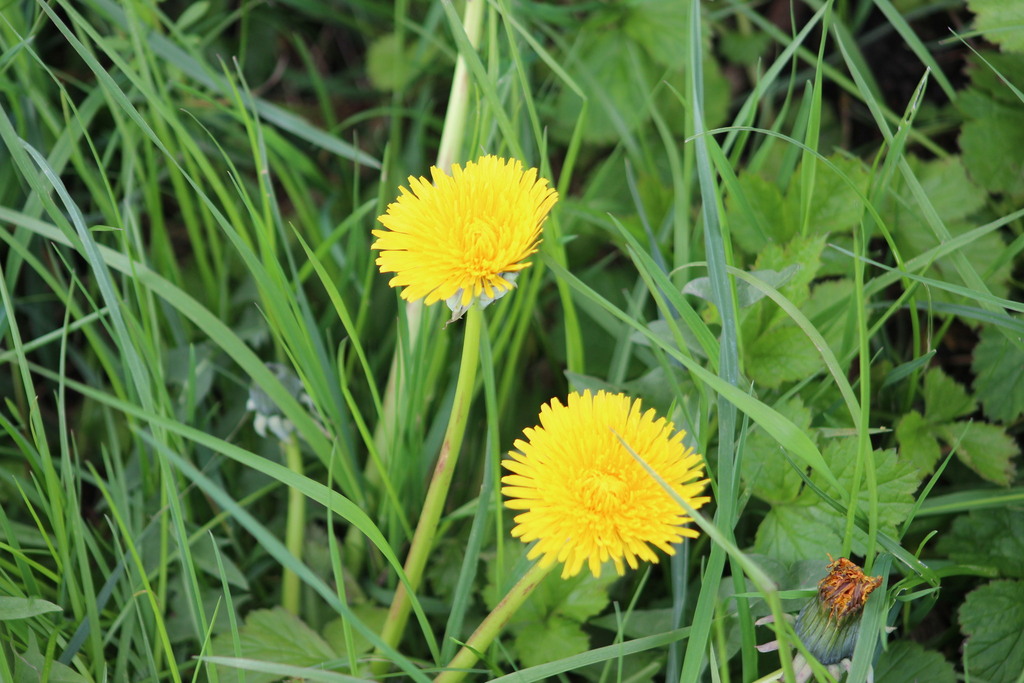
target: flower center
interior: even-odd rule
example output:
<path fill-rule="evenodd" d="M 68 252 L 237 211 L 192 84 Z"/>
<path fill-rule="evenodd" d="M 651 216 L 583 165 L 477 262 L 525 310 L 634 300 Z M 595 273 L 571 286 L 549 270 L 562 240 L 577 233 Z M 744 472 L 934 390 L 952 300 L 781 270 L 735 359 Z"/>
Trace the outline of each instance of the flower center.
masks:
<path fill-rule="evenodd" d="M 593 513 L 604 514 L 620 510 L 627 501 L 628 495 L 628 486 L 619 473 L 599 470 L 592 470 L 583 475 L 579 485 L 580 501 L 585 508 Z"/>
<path fill-rule="evenodd" d="M 472 222 L 466 226 L 462 236 L 461 255 L 464 271 L 475 277 L 481 277 L 492 276 L 505 269 L 506 264 L 502 260 L 506 255 L 497 243 L 497 237 L 500 232 L 499 228 L 484 218 L 474 218 Z"/>

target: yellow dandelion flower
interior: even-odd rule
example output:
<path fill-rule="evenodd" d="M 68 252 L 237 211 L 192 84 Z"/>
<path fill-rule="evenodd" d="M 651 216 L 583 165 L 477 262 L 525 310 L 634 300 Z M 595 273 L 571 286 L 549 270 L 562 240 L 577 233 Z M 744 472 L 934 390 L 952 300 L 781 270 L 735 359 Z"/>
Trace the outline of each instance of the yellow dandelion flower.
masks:
<path fill-rule="evenodd" d="M 524 260 L 537 251 L 542 226 L 558 195 L 534 169 L 524 171 L 519 161 L 485 156 L 463 168 L 456 163 L 450 176 L 435 167 L 431 168 L 432 183 L 425 177 L 408 177 L 409 188 L 402 187 L 398 198 L 378 220 L 388 230 L 374 230 L 375 241 L 371 248 L 381 251 L 376 261 L 382 273 L 396 273 L 389 283 L 393 287 L 402 287 L 401 297 L 410 301 L 425 299 L 427 305 L 446 299 L 452 309 L 467 307 L 476 298 L 485 304 L 507 293 L 514 285 L 516 274 L 530 265 Z"/>
<path fill-rule="evenodd" d="M 600 575 L 602 563 L 610 559 L 621 576 L 626 564 L 635 569 L 640 561 L 658 562 L 654 547 L 673 555 L 672 543 L 699 536 L 696 530 L 684 526 L 691 520 L 679 505 L 627 450 L 623 441 L 672 487 L 673 491 L 697 509 L 711 499 L 700 495 L 706 487 L 702 458 L 683 444 L 684 431 L 675 432 L 674 425 L 650 410 L 642 412 L 641 401 L 601 391 L 595 395 L 571 393 L 564 407 L 556 398 L 541 408 L 539 427 L 524 429 L 525 440 L 517 440 L 510 459 L 502 464 L 512 473 L 502 478 L 507 508 L 525 511 L 516 516 L 512 534 L 527 543 L 537 541 L 527 556 L 531 559 L 542 555 L 541 566 L 563 562 L 562 578 L 576 575 L 585 563 L 595 577 Z"/>

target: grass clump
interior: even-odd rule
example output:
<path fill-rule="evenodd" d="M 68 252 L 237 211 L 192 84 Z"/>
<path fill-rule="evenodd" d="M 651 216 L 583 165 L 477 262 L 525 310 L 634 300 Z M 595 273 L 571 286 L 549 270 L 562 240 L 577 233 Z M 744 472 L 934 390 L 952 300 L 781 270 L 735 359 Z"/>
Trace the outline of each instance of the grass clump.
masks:
<path fill-rule="evenodd" d="M 1012 9 L 987 2 L 696 3 L 661 0 L 591 4 L 495 3 L 159 3 L 11 3 L 0 16 L 0 675 L 3 680 L 121 681 L 430 679 L 697 680 L 1020 680 L 1024 553 L 1018 461 L 1024 400 L 1020 135 L 1024 113 L 1020 29 Z M 824 661 L 792 623 L 797 612 L 831 615 L 839 599 L 844 621 L 841 661 Z M 396 208 L 449 185 L 448 205 L 396 214 Z"/>

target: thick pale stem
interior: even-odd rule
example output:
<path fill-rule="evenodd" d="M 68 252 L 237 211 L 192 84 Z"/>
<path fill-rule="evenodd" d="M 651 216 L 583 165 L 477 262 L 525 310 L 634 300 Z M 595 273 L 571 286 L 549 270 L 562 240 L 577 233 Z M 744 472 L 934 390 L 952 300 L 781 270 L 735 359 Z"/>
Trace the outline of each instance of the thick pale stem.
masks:
<path fill-rule="evenodd" d="M 457 59 L 435 166 L 445 172 L 449 172 L 458 155 L 464 138 L 469 99 L 469 76 L 464 56 L 460 54 Z M 403 349 L 398 348 L 393 358 L 382 402 L 382 415 L 374 434 L 375 445 L 383 461 L 388 458 L 396 427 L 397 396 L 401 393 L 404 379 L 402 360 Z M 482 0 L 468 0 L 463 19 L 463 27 L 471 45 L 475 48 L 479 45 L 486 2 Z M 406 314 L 408 349 L 414 349 L 420 330 L 424 305 L 422 301 L 413 301 L 406 304 Z M 351 568 L 360 566 L 365 552 L 365 543 L 361 534 L 355 529 L 346 539 L 346 557 Z M 368 462 L 366 472 L 367 481 L 374 485 L 381 475 L 372 464 Z"/>
<path fill-rule="evenodd" d="M 432 549 L 463 439 L 476 378 L 483 321 L 483 310 L 474 303 L 467 313 L 462 356 L 454 399 L 448 425 L 404 568 L 411 589 L 415 591 L 419 588 L 426 563 Z M 399 584 L 381 634 L 382 640 L 390 647 L 396 647 L 401 638 L 408 619 L 411 606 L 410 596 L 404 584 Z M 374 665 L 374 674 L 385 672 L 388 664 L 386 660 L 378 660 Z"/>
<path fill-rule="evenodd" d="M 543 568 L 538 562 L 514 585 L 498 605 L 493 609 L 447 666 L 445 671 L 435 679 L 435 683 L 457 683 L 462 680 L 477 661 L 480 653 L 485 652 L 490 645 L 537 586 L 556 565 L 555 563 Z"/>

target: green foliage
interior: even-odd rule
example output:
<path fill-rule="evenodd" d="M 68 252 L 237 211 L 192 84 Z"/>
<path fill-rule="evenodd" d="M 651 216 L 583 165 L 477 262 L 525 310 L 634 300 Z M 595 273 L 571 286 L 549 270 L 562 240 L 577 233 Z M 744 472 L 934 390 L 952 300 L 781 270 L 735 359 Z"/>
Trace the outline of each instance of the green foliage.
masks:
<path fill-rule="evenodd" d="M 339 655 L 327 641 L 297 617 L 279 607 L 269 610 L 252 610 L 238 630 L 238 651 L 235 647 L 234 634 L 223 634 L 212 642 L 212 654 L 273 663 L 300 666 L 315 666 L 327 661 L 338 659 Z M 250 671 L 245 674 L 245 681 L 268 682 L 278 680 L 278 676 L 271 674 L 262 674 Z M 241 680 L 232 669 L 221 667 L 218 673 L 221 678 L 229 678 L 235 673 L 235 679 Z M 330 631 L 335 642 L 339 641 L 337 628 L 332 627 Z"/>
<path fill-rule="evenodd" d="M 940 541 L 940 549 L 948 553 L 951 559 L 962 564 L 994 569 L 1001 577 L 1024 578 L 1024 566 L 1020 561 L 1024 554 L 1024 518 L 1018 509 L 990 509 L 973 511 L 956 519 L 949 534 Z"/>
<path fill-rule="evenodd" d="M 1024 351 L 1005 334 L 994 327 L 989 327 L 982 330 L 979 341 L 973 352 L 972 366 L 975 376 L 973 387 L 987 416 L 993 420 L 1009 423 L 1015 421 L 1024 411 L 1024 393 L 1019 388 L 1024 385 Z"/>
<path fill-rule="evenodd" d="M 876 681 L 1016 680 L 1023 669 L 1024 553 L 1019 462 L 1024 411 L 1021 285 L 1024 245 L 1024 22 L 1020 2 L 903 0 L 794 5 L 794 27 L 781 30 L 774 4 L 612 0 L 595 3 L 454 3 L 483 10 L 478 31 L 463 31 L 451 3 L 229 3 L 60 1 L 12 4 L 0 23 L 0 613 L 0 680 L 93 681 L 275 681 L 316 666 L 328 681 L 352 675 L 427 681 L 436 677 L 529 565 L 500 496 L 501 459 L 546 401 L 585 388 L 627 392 L 672 421 L 706 460 L 711 496 L 699 537 L 637 573 L 546 577 L 480 660 L 477 679 L 518 671 L 524 680 L 762 680 L 784 663 L 755 649 L 768 627 L 753 625 L 774 603 L 794 612 L 814 590 L 830 552 L 885 571 L 889 592 L 864 612 L 861 660 L 890 638 L 874 665 Z M 560 199 L 515 293 L 487 308 L 463 448 L 407 628 L 396 646 L 375 651 L 423 503 L 446 434 L 465 327 L 434 307 L 407 306 L 376 269 L 371 230 L 408 175 L 425 175 L 440 153 L 449 162 L 489 153 L 519 158 L 557 185 Z M 925 647 L 908 640 L 956 612 L 967 641 L 962 653 L 952 628 Z M 297 430 L 256 434 L 250 398 L 277 423 Z M 296 614 L 281 609 L 283 583 L 301 575 Z M 952 25 L 975 29 L 969 44 L 933 40 Z M 703 83 L 703 131 L 696 131 L 694 79 Z M 467 76 L 450 91 L 460 55 Z"/>
<path fill-rule="evenodd" d="M 754 547 L 755 551 L 780 560 L 789 561 L 796 559 L 820 559 L 827 553 L 839 555 L 842 542 L 843 516 L 809 489 L 804 489 L 792 502 L 774 505 L 758 528 Z M 895 526 L 905 519 L 913 503 L 913 494 L 919 484 L 919 475 L 911 464 L 898 458 L 893 449 L 872 451 L 877 488 L 879 528 L 886 533 L 895 533 Z M 857 439 L 847 438 L 832 440 L 822 453 L 842 487 L 842 491 L 837 491 L 817 475 L 812 473 L 811 479 L 836 499 L 842 499 L 843 495 L 853 489 L 857 455 Z M 855 534 L 853 547 L 856 552 L 863 553 L 865 537 L 861 531 Z M 866 507 L 870 493 L 860 482 L 858 500 Z"/>
<path fill-rule="evenodd" d="M 509 624 L 507 630 L 514 637 L 513 646 L 526 666 L 535 666 L 588 651 L 591 639 L 582 626 L 591 618 L 603 612 L 610 602 L 608 591 L 611 584 L 618 578 L 614 572 L 604 572 L 600 578 L 595 578 L 585 569 L 580 574 L 568 579 L 562 579 L 557 571 L 544 578 Z M 504 596 L 508 581 L 504 578 L 498 579 L 497 562 L 490 562 L 489 571 L 490 581 L 484 592 L 488 607 L 493 609 Z M 509 570 L 521 557 L 520 553 L 508 556 Z"/>
<path fill-rule="evenodd" d="M 1020 94 L 1023 83 L 1020 77 L 1024 56 L 1018 54 L 1004 55 L 983 52 L 971 60 L 971 86 L 965 93 L 959 105 L 968 120 L 962 126 L 959 139 L 965 165 L 975 181 L 990 191 L 1017 196 L 1024 193 L 1024 173 L 1004 151 L 1021 142 L 1020 116 L 1024 113 L 1024 102 Z M 1000 31 L 998 36 L 1012 40 L 1012 32 Z M 985 3 L 995 5 L 1004 3 Z M 1007 87 L 1008 82 L 1013 89 Z"/>
<path fill-rule="evenodd" d="M 1018 2 L 1007 2 L 999 0 L 968 0 L 968 7 L 976 14 L 975 28 L 989 40 L 999 45 L 1006 51 L 1019 52 L 1024 52 L 1024 5 Z"/>
<path fill-rule="evenodd" d="M 940 442 L 944 442 L 949 448 L 956 448 L 957 458 L 986 480 L 1006 486 L 1012 482 L 1015 472 L 1013 460 L 1021 452 L 1013 438 L 999 425 L 958 420 L 975 412 L 978 403 L 964 387 L 947 376 L 939 368 L 933 368 L 925 375 L 924 390 L 925 412 L 923 416 L 912 410 L 902 417 L 896 427 L 896 435 L 902 455 L 913 463 L 924 473 L 931 473 L 940 457 Z"/>
<path fill-rule="evenodd" d="M 400 90 L 407 86 L 421 68 L 414 51 L 403 46 L 399 35 L 391 33 L 380 37 L 374 40 L 367 50 L 366 59 L 367 74 L 374 87 L 381 90 Z"/>
<path fill-rule="evenodd" d="M 972 675 L 994 683 L 1010 683 L 1017 680 L 1024 667 L 1024 581 L 992 581 L 970 592 L 958 613 L 962 632 L 966 635 L 965 652 L 966 670 Z"/>
<path fill-rule="evenodd" d="M 928 650 L 913 641 L 897 641 L 879 656 L 879 660 L 873 671 L 877 681 L 928 681 L 934 683 L 953 683 L 957 680 L 954 668 L 940 653 Z"/>
<path fill-rule="evenodd" d="M 27 683 L 33 681 L 45 681 L 55 683 L 88 683 L 90 679 L 62 663 L 54 661 L 43 654 L 40 650 L 34 634 L 30 636 L 26 652 L 18 653 L 14 669 L 14 681 Z"/>
<path fill-rule="evenodd" d="M 25 619 L 56 611 L 61 611 L 61 607 L 48 601 L 36 598 L 25 598 L 0 596 L 0 621 L 5 621 Z"/>

